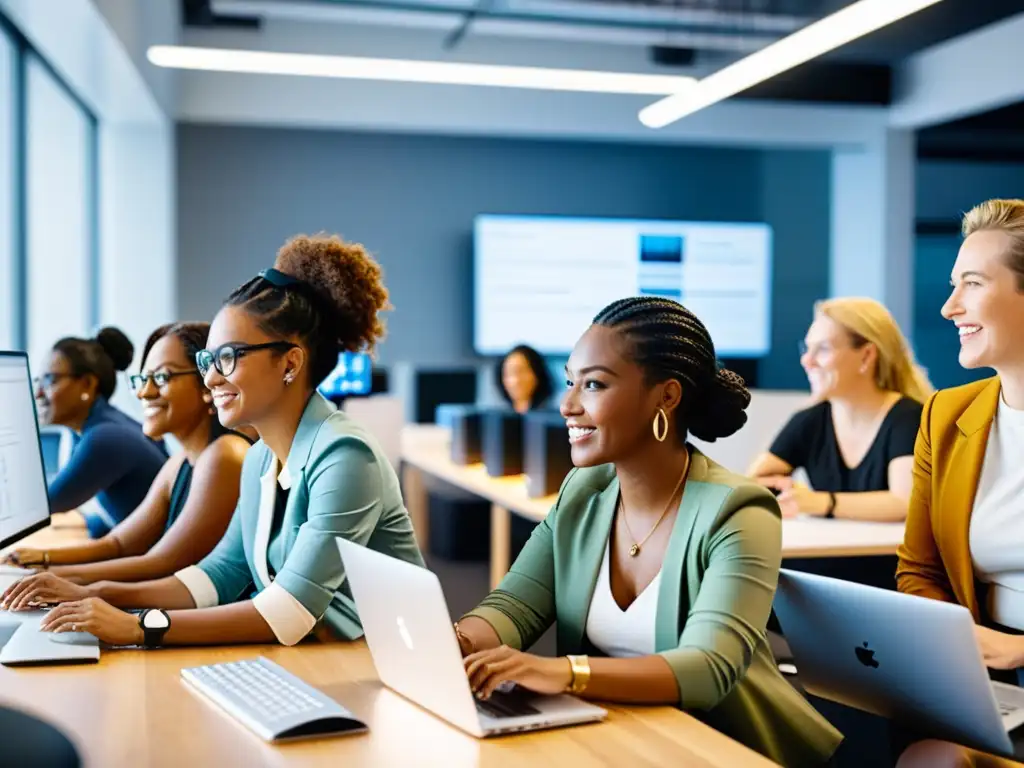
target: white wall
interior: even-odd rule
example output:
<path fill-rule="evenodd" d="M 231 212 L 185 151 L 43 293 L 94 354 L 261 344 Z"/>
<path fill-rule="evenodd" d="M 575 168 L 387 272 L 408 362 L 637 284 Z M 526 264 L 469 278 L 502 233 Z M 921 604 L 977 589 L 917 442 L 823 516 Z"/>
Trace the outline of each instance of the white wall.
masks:
<path fill-rule="evenodd" d="M 16 238 L 14 227 L 14 202 L 12 195 L 15 152 L 13 131 L 14 121 L 14 48 L 7 36 L 0 30 L 0 348 L 10 348 L 15 344 L 16 327 L 16 310 L 14 305 L 16 292 L 13 254 Z"/>

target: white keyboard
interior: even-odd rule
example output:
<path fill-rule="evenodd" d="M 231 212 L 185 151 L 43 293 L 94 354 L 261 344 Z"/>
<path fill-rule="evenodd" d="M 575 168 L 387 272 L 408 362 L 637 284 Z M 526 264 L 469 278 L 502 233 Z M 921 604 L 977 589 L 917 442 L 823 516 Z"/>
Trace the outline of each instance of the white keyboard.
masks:
<path fill-rule="evenodd" d="M 262 656 L 258 659 L 181 669 L 181 676 L 183 680 L 265 741 L 278 741 L 365 732 L 368 728 L 349 711 L 321 692 Z"/>

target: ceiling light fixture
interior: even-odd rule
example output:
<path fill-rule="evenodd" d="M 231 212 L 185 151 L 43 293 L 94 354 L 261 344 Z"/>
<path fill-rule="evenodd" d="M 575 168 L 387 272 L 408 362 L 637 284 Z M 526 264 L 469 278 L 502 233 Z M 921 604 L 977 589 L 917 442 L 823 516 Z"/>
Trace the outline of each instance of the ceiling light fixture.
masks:
<path fill-rule="evenodd" d="M 156 66 L 179 69 L 423 83 L 623 94 L 664 95 L 681 92 L 696 83 L 692 77 L 462 63 L 270 52 L 178 46 L 151 46 L 146 57 Z"/>
<path fill-rule="evenodd" d="M 702 79 L 696 84 L 646 107 L 639 112 L 639 121 L 649 128 L 661 128 L 713 104 L 742 92 L 755 85 L 941 1 L 937 0 L 860 0 L 791 34 Z"/>

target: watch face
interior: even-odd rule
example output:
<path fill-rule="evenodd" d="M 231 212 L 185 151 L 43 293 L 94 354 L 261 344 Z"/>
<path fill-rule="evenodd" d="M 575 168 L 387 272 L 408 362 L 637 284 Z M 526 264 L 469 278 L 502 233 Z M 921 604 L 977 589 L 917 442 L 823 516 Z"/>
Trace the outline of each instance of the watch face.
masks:
<path fill-rule="evenodd" d="M 155 610 L 150 610 L 144 615 L 142 623 L 145 629 L 165 629 L 169 627 L 169 619 L 163 612 Z"/>

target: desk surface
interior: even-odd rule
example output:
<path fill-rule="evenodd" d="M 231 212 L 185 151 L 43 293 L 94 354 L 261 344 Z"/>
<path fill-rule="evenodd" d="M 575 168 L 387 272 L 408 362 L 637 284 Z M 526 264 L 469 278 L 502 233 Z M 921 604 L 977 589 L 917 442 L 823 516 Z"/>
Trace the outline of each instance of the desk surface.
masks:
<path fill-rule="evenodd" d="M 669 707 L 608 707 L 610 714 L 604 723 L 482 740 L 468 736 L 381 686 L 365 643 L 351 643 L 307 643 L 296 647 L 256 646 L 148 651 L 127 650 L 105 651 L 98 665 L 15 668 L 0 667 L 0 704 L 24 710 L 56 725 L 76 743 L 88 766 L 146 765 L 151 766 L 210 765 L 267 766 L 440 766 L 454 768 L 557 765 L 575 762 L 596 766 L 762 766 L 774 764 L 686 714 Z M 264 655 L 338 700 L 371 727 L 368 734 L 272 746 L 261 741 L 181 683 L 180 668 L 250 658 Z M 25 542 L 31 546 L 48 546 L 71 535 L 46 529 Z"/>
<path fill-rule="evenodd" d="M 527 495 L 525 477 L 521 475 L 497 478 L 488 475 L 483 465 L 460 466 L 450 461 L 450 434 L 448 429 L 431 425 L 412 425 L 405 427 L 402 437 L 402 460 L 421 470 L 490 501 L 519 515 L 535 521 L 544 519 L 557 497 L 531 498 Z M 783 556 L 788 558 L 893 555 L 903 539 L 904 523 L 878 523 L 810 518 L 797 518 L 783 520 Z"/>

